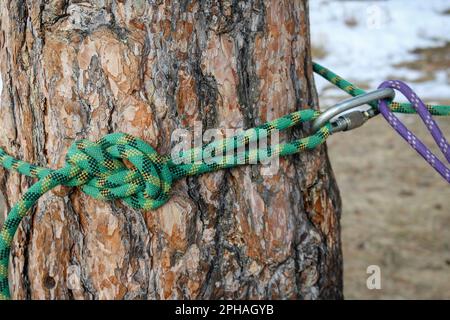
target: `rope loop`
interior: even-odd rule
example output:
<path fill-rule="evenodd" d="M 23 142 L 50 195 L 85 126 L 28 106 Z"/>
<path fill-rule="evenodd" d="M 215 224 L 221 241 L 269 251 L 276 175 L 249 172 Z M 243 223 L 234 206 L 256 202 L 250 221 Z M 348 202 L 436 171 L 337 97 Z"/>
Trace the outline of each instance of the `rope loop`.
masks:
<path fill-rule="evenodd" d="M 121 199 L 133 208 L 146 210 L 158 208 L 168 201 L 173 179 L 167 160 L 156 152 L 151 146 L 139 138 L 123 133 L 114 133 L 105 136 L 96 142 L 92 142 L 88 140 L 80 140 L 73 143 L 66 156 L 67 166 L 78 169 L 78 173 L 75 177 L 63 184 L 70 187 L 80 186 L 82 191 L 95 199 L 106 200 Z"/>
<path fill-rule="evenodd" d="M 395 89 L 402 93 L 409 101 L 426 126 L 448 163 L 450 163 L 450 146 L 442 132 L 437 122 L 432 118 L 432 114 L 424 103 L 410 87 L 404 82 L 397 80 L 390 80 L 382 83 L 378 88 L 390 88 Z M 449 184 L 450 182 L 450 168 L 445 165 L 424 143 L 405 126 L 394 114 L 390 109 L 388 103 L 390 102 L 383 99 L 379 101 L 379 109 L 381 113 L 388 122 L 397 132 L 401 137 L 409 143 L 411 147 L 419 153 Z"/>

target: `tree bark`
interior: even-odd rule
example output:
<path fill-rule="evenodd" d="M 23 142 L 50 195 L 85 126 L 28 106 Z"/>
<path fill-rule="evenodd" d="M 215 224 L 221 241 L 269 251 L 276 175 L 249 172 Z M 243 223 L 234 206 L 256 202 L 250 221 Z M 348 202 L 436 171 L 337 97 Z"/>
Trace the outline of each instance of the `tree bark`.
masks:
<path fill-rule="evenodd" d="M 75 140 L 85 138 L 93 141 L 110 132 L 125 132 L 143 138 L 162 154 L 168 154 L 173 146 L 170 134 L 177 128 L 191 128 L 200 120 L 204 128 L 249 128 L 301 108 L 318 108 L 312 72 L 309 42 L 308 9 L 306 0 L 199 1 L 53 0 L 1 1 L 0 57 L 3 86 L 1 109 L 0 145 L 14 157 L 54 169 L 63 166 L 67 149 Z M 245 299 L 331 299 L 342 298 L 342 260 L 339 222 L 341 207 L 339 194 L 327 156 L 326 146 L 280 160 L 280 170 L 273 176 L 262 175 L 258 164 L 181 180 L 174 185 L 171 200 L 160 209 L 150 212 L 132 210 L 118 201 L 108 203 L 94 200 L 77 189 L 60 187 L 42 197 L 29 217 L 25 218 L 15 238 L 10 267 L 10 286 L 13 298 L 52 299 Z M 0 186 L 8 211 L 34 180 L 0 169 Z M 291 139 L 309 134 L 309 124 L 281 138 Z"/>

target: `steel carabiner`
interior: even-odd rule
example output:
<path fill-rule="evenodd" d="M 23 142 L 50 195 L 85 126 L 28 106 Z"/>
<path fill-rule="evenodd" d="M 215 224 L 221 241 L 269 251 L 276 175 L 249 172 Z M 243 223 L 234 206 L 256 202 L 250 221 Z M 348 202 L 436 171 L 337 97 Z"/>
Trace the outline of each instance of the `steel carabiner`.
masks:
<path fill-rule="evenodd" d="M 330 121 L 332 126 L 332 133 L 343 131 L 347 131 L 358 127 L 364 124 L 369 119 L 378 114 L 378 110 L 372 108 L 368 110 L 358 110 L 344 114 L 333 121 L 333 118 L 348 110 L 367 104 L 376 100 L 385 99 L 394 99 L 395 95 L 395 91 L 389 87 L 385 89 L 380 89 L 345 100 L 329 108 L 321 114 L 318 118 L 313 121 L 312 129 L 315 134 L 323 125 Z"/>

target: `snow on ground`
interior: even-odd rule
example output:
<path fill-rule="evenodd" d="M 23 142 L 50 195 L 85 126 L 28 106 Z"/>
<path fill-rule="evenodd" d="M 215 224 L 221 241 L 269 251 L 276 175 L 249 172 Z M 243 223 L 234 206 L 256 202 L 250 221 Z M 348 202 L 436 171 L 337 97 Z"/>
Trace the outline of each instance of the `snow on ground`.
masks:
<path fill-rule="evenodd" d="M 314 59 L 342 76 L 374 89 L 383 81 L 394 77 L 408 81 L 414 81 L 412 85 L 422 97 L 430 102 L 434 99 L 444 100 L 450 98 L 449 73 L 448 67 L 444 66 L 442 70 L 434 72 L 433 79 L 425 81 L 418 80 L 423 76 L 421 71 L 404 68 L 395 68 L 396 64 L 416 61 L 417 56 L 410 51 L 419 48 L 442 47 L 450 42 L 450 0 L 426 0 L 352 1 L 324 0 L 310 0 L 311 37 L 313 48 Z M 339 90 L 330 89 L 327 82 L 316 76 L 316 84 L 320 94 L 333 96 L 340 95 Z"/>
<path fill-rule="evenodd" d="M 449 225 L 450 190 L 443 179 L 402 139 L 392 130 L 383 117 L 376 117 L 361 128 L 330 137 L 327 142 L 334 173 L 338 183 L 343 204 L 342 227 L 342 242 L 344 258 L 344 294 L 347 299 L 450 299 L 450 253 L 448 245 L 450 238 Z M 450 0 L 339 1 L 335 0 L 309 0 L 310 8 L 313 54 L 315 59 L 344 77 L 374 89 L 384 80 L 393 77 L 404 79 L 428 102 L 450 102 Z M 437 155 L 441 155 L 419 117 L 398 115 Z M 336 100 L 348 96 L 339 90 L 330 89 L 328 83 L 316 76 L 322 108 L 330 107 Z M 381 267 L 382 290 L 367 290 L 367 270 L 369 264 Z M 450 119 L 446 117 L 437 117 L 444 132 L 450 132 Z M 411 53 L 416 48 L 424 48 L 419 55 Z M 395 68 L 395 64 L 402 64 L 403 68 Z M 439 48 L 432 51 L 428 48 Z"/>

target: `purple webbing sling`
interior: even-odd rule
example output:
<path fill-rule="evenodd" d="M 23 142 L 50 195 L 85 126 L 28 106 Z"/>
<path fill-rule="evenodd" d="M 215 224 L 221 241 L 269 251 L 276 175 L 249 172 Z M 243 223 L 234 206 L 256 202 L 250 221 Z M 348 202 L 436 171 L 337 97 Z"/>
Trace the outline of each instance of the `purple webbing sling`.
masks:
<path fill-rule="evenodd" d="M 450 184 L 450 169 L 431 152 L 428 147 L 423 144 L 420 139 L 415 136 L 390 110 L 388 105 L 389 101 L 385 100 L 379 100 L 379 110 L 384 117 L 389 123 L 411 146 Z M 413 91 L 409 86 L 402 82 L 397 80 L 393 81 L 384 81 L 378 88 L 390 88 L 395 89 L 402 93 L 409 101 L 413 106 L 421 118 L 447 160 L 450 164 L 450 146 L 440 129 L 438 125 L 433 119 L 431 114 L 423 102 Z"/>

